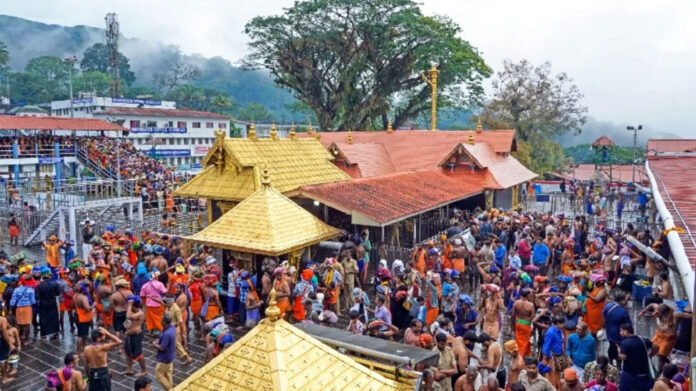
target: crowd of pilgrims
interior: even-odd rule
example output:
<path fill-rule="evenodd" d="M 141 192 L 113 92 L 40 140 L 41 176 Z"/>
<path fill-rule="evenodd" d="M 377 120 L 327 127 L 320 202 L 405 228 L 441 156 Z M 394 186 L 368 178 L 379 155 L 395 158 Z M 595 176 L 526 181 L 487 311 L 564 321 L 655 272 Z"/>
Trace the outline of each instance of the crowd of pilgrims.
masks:
<path fill-rule="evenodd" d="M 178 237 L 145 232 L 96 232 L 87 224 L 81 234 L 89 239 L 86 259 L 77 258 L 71 244 L 52 236 L 42 243 L 46 253 L 45 263 L 27 260 L 22 251 L 9 257 L 0 253 L 0 283 L 4 315 L 0 319 L 0 358 L 3 382 L 13 381 L 18 354 L 24 345 L 71 333 L 77 335 L 77 352 L 66 355 L 66 366 L 47 374 L 49 389 L 63 389 L 69 383 L 80 389 L 86 387 L 77 368 L 83 364 L 90 389 L 107 386 L 106 351 L 123 348 L 128 374 L 147 374 L 142 345 L 150 337 L 158 349 L 155 377 L 165 389 L 172 389 L 171 364 L 177 355 L 184 365 L 192 361 L 186 350 L 193 337 L 206 342 L 206 363 L 235 341 L 235 336 L 255 326 L 261 320 L 272 289 L 283 317 L 290 322 L 310 322 L 432 350 L 438 355 L 437 366 L 411 368 L 423 372 L 423 390 L 649 390 L 682 390 L 685 379 L 683 369 L 669 362 L 673 349 L 689 351 L 691 311 L 684 301 L 675 302 L 665 265 L 647 257 L 625 239 L 630 234 L 668 260 L 670 251 L 664 233 L 654 240 L 648 231 L 639 231 L 629 224 L 623 233 L 604 228 L 600 219 L 590 227 L 585 215 L 570 220 L 561 215 L 478 209 L 472 212 L 457 211 L 450 229 L 437 240 L 426 242 L 414 249 L 411 259 L 374 259 L 368 230 L 344 239 L 340 253 L 319 263 L 301 262 L 299 268 L 277 258 L 264 258 L 259 271 L 234 258 L 224 259 L 230 271 L 225 275 L 211 248 L 203 246 L 185 257 Z M 649 303 L 638 315 L 657 317 L 659 326 L 651 339 L 636 336 L 628 307 L 637 267 L 657 282 Z M 173 334 L 170 354 L 161 353 L 163 335 Z M 650 359 L 656 356 L 658 378 L 653 381 Z"/>

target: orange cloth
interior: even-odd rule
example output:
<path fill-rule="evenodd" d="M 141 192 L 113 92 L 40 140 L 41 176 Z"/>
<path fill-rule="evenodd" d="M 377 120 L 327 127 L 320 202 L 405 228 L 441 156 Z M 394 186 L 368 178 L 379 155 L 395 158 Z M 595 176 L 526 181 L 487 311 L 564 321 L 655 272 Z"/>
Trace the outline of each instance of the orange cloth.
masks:
<path fill-rule="evenodd" d="M 32 306 L 25 306 L 21 307 L 17 307 L 15 312 L 17 324 L 21 326 L 31 325 L 32 323 L 33 312 L 32 311 Z"/>
<path fill-rule="evenodd" d="M 92 310 L 89 311 L 78 307 L 76 306 L 77 313 L 78 317 L 78 322 L 80 323 L 84 323 L 91 322 L 94 314 Z"/>
<path fill-rule="evenodd" d="M 532 355 L 531 344 L 531 332 L 532 330 L 531 325 L 526 325 L 515 322 L 515 340 L 517 344 L 519 350 L 519 354 L 524 357 Z"/>
<path fill-rule="evenodd" d="M 426 274 L 426 254 L 425 250 L 421 249 L 417 249 L 416 252 L 413 257 L 414 263 L 414 267 L 421 275 L 424 278 Z"/>
<path fill-rule="evenodd" d="M 167 212 L 173 212 L 174 202 L 173 198 L 169 197 L 165 199 L 165 205 Z"/>
<path fill-rule="evenodd" d="M 668 358 L 676 344 L 676 335 L 671 335 L 661 330 L 657 330 L 652 340 L 653 345 L 657 346 L 658 350 L 656 354 Z"/>
<path fill-rule="evenodd" d="M 190 307 L 192 314 L 196 315 L 200 315 L 201 309 L 202 309 L 203 301 L 201 300 L 195 300 L 191 301 Z"/>
<path fill-rule="evenodd" d="M 462 274 L 465 270 L 466 265 L 465 264 L 465 260 L 462 258 L 456 258 L 452 260 L 452 268 L 458 272 Z"/>
<path fill-rule="evenodd" d="M 447 245 L 443 252 L 442 256 L 443 266 L 446 269 L 451 269 L 453 268 L 453 264 L 451 258 L 450 260 L 450 255 L 453 247 L 451 245 Z"/>
<path fill-rule="evenodd" d="M 220 315 L 220 311 L 219 307 L 211 302 L 209 302 L 208 306 L 208 310 L 204 319 L 207 322 L 218 317 Z"/>
<path fill-rule="evenodd" d="M 105 312 L 104 311 L 103 306 L 101 302 L 99 302 L 96 307 L 97 311 L 97 313 L 101 315 L 104 327 L 107 327 L 113 325 L 113 311 Z"/>
<path fill-rule="evenodd" d="M 56 268 L 60 266 L 59 253 L 59 249 L 61 242 L 53 244 L 47 243 L 43 245 L 46 251 L 46 260 L 50 267 Z"/>
<path fill-rule="evenodd" d="M 595 334 L 602 329 L 603 325 L 603 317 L 602 313 L 605 306 L 606 302 L 605 300 L 601 302 L 597 303 L 588 297 L 585 303 L 586 309 L 586 313 L 583 318 L 584 323 L 587 324 L 588 328 L 591 332 Z M 592 296 L 596 296 L 601 289 L 604 288 L 595 287 L 591 293 Z"/>
<path fill-rule="evenodd" d="M 290 305 L 289 299 L 286 297 L 277 300 L 277 306 L 280 310 L 280 317 L 284 317 L 286 312 L 287 312 Z"/>
<path fill-rule="evenodd" d="M 426 316 L 426 325 L 429 325 L 428 326 L 434 322 L 437 318 L 439 314 L 439 308 L 430 308 L 427 304 L 426 309 L 427 307 Z"/>
<path fill-rule="evenodd" d="M 176 284 L 186 284 L 189 277 L 185 274 L 178 275 L 174 273 L 169 273 L 169 278 L 171 283 L 170 286 L 169 293 L 174 294 L 176 294 L 177 288 L 176 289 Z"/>
<path fill-rule="evenodd" d="M 162 317 L 164 314 L 165 310 L 163 306 L 159 306 L 155 307 L 146 307 L 146 328 L 148 331 L 156 329 L 162 331 L 163 329 L 161 322 Z"/>

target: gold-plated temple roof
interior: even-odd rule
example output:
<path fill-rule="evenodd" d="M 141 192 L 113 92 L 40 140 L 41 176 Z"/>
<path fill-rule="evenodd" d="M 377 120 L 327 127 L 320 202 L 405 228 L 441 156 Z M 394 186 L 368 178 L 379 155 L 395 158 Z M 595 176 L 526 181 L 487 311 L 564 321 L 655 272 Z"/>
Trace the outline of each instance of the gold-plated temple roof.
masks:
<path fill-rule="evenodd" d="M 262 185 L 260 189 L 230 210 L 203 230 L 187 238 L 195 242 L 203 243 L 216 247 L 256 254 L 275 256 L 285 254 L 317 243 L 321 241 L 336 237 L 340 234 L 339 230 L 327 225 L 272 187 Z M 274 178 L 271 172 L 270 177 Z M 271 178 L 270 183 L 274 184 Z"/>
<path fill-rule="evenodd" d="M 203 160 L 204 170 L 191 180 L 177 189 L 174 194 L 184 197 L 205 198 L 220 200 L 241 201 L 260 188 L 260 169 L 264 168 L 270 169 L 272 186 L 280 192 L 287 195 L 295 191 L 301 186 L 346 180 L 350 179 L 348 175 L 333 164 L 333 157 L 319 141 L 313 138 L 293 139 L 287 138 L 274 140 L 270 138 L 226 138 L 217 140 Z"/>
<path fill-rule="evenodd" d="M 350 357 L 340 353 L 281 319 L 273 321 L 265 318 L 254 328 L 232 345 L 176 387 L 174 391 L 335 391 L 391 391 L 413 389 L 413 385 L 404 384 L 388 378 L 358 363 Z"/>

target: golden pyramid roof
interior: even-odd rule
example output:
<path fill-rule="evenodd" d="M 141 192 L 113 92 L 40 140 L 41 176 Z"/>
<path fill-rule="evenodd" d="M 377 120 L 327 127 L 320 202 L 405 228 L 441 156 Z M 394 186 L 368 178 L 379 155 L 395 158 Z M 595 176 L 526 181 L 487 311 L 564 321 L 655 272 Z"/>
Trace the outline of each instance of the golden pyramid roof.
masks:
<path fill-rule="evenodd" d="M 346 391 L 382 391 L 405 390 L 408 386 L 387 378 L 358 363 L 351 358 L 338 352 L 283 320 L 277 318 L 280 312 L 275 304 L 275 290 L 272 290 L 269 305 L 266 311 L 267 318 L 260 321 L 258 325 L 173 389 L 177 391 Z"/>
<path fill-rule="evenodd" d="M 275 188 L 282 193 L 287 194 L 297 190 L 301 186 L 346 180 L 351 178 L 332 163 L 333 157 L 316 138 L 295 139 L 287 138 L 282 139 L 262 138 L 225 138 L 223 134 L 216 133 L 217 140 L 203 160 L 204 170 L 190 181 L 178 188 L 175 192 L 177 196 L 223 200 L 241 201 L 260 188 L 260 168 L 268 168 L 272 173 L 271 180 Z"/>
<path fill-rule="evenodd" d="M 274 256 L 288 253 L 331 238 L 337 237 L 341 231 L 322 222 L 309 212 L 273 188 L 268 185 L 267 172 L 265 182 L 261 188 L 204 229 L 186 239 L 212 246 L 244 252 Z"/>

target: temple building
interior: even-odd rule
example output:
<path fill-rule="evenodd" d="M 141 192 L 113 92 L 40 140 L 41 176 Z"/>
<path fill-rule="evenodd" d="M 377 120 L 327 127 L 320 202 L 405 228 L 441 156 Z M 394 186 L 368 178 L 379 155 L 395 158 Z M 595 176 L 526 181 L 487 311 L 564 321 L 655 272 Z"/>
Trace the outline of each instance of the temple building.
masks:
<path fill-rule="evenodd" d="M 336 167 L 332 162 L 334 158 L 318 141 L 312 138 L 299 139 L 293 136 L 281 139 L 272 133 L 272 138 L 257 138 L 252 127 L 250 136 L 246 138 L 225 138 L 224 132 L 216 132 L 216 141 L 203 160 L 203 171 L 191 180 L 176 190 L 175 195 L 183 197 L 208 199 L 209 222 L 215 221 L 234 206 L 261 188 L 262 172 L 266 168 L 270 173 L 270 181 L 276 190 L 289 197 L 297 195 L 301 186 L 349 180 L 349 176 Z"/>
<path fill-rule="evenodd" d="M 255 327 L 212 360 L 173 389 L 177 391 L 218 391 L 222 390 L 253 391 L 327 391 L 398 391 L 415 390 L 419 381 L 418 373 L 392 368 L 390 378 L 359 363 L 349 356 L 339 352 L 297 328 L 280 317 L 280 311 L 276 305 L 275 290 L 272 289 L 265 318 Z"/>
<path fill-rule="evenodd" d="M 202 230 L 186 238 L 190 242 L 208 245 L 212 247 L 230 251 L 232 256 L 241 261 L 246 270 L 261 269 L 256 263 L 262 261 L 258 256 L 283 256 L 294 264 L 306 248 L 325 240 L 334 239 L 340 235 L 340 231 L 324 223 L 272 187 L 270 180 L 271 175 L 268 170 L 263 170 L 261 182 L 261 188 Z"/>

